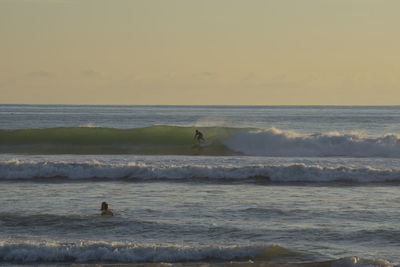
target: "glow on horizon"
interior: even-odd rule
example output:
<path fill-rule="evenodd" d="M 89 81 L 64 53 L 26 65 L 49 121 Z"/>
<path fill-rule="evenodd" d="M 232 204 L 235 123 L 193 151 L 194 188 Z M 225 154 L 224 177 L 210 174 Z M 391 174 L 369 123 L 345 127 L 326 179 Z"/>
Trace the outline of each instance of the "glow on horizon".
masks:
<path fill-rule="evenodd" d="M 400 1 L 394 0 L 303 0 L 258 0 L 250 1 L 228 0 L 117 0 L 0 0 L 0 103 L 61 104 L 219 105 L 397 105 L 400 98 L 400 16 Z"/>

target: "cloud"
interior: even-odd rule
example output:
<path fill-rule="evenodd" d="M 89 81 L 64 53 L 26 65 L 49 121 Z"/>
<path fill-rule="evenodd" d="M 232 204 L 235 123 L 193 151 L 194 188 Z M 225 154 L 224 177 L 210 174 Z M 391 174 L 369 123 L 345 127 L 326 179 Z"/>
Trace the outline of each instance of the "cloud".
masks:
<path fill-rule="evenodd" d="M 101 73 L 91 70 L 85 70 L 81 72 L 81 75 L 88 77 L 99 76 L 100 74 Z"/>
<path fill-rule="evenodd" d="M 76 2 L 76 0 L 0 0 L 0 4 L 3 3 L 24 4 L 70 4 Z"/>
<path fill-rule="evenodd" d="M 0 80 L 0 88 L 6 87 L 7 86 L 12 85 L 16 83 L 16 80 L 12 79 L 8 79 L 6 80 Z"/>
<path fill-rule="evenodd" d="M 280 74 L 263 81 L 263 82 L 260 83 L 260 86 L 271 89 L 278 90 L 285 88 L 300 90 L 304 84 L 300 79 L 292 77 L 290 77 L 286 74 Z"/>
<path fill-rule="evenodd" d="M 196 78 L 203 80 L 209 80 L 213 79 L 217 77 L 217 73 L 213 72 L 203 71 L 205 72 L 196 73 L 192 75 L 195 79 Z"/>
<path fill-rule="evenodd" d="M 38 78 L 49 77 L 53 76 L 53 74 L 49 72 L 45 71 L 32 71 L 34 72 L 30 72 L 26 74 L 26 76 L 31 77 Z"/>
<path fill-rule="evenodd" d="M 28 3 L 45 4 L 67 4 L 75 2 L 72 0 L 22 0 L 23 3 Z"/>
<path fill-rule="evenodd" d="M 252 79 L 256 76 L 254 72 L 250 72 L 244 76 L 243 79 L 244 80 L 248 80 Z"/>
<path fill-rule="evenodd" d="M 202 72 L 201 75 L 206 76 L 215 76 L 216 74 L 217 73 L 209 72 Z"/>

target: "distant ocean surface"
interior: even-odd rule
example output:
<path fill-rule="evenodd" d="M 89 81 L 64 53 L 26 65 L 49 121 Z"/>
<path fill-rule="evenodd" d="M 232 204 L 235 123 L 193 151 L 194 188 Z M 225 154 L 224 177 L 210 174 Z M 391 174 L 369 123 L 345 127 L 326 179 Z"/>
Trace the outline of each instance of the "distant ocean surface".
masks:
<path fill-rule="evenodd" d="M 220 266 L 266 266 L 271 263 L 286 266 L 400 266 L 400 106 L 79 106 L 57 105 L 0 105 L 0 266 L 103 264 L 160 264 Z M 116 216 L 107 218 L 99 216 L 101 201 L 108 201 Z M 208 145 L 198 145 L 194 138 L 196 128 L 204 134 Z"/>

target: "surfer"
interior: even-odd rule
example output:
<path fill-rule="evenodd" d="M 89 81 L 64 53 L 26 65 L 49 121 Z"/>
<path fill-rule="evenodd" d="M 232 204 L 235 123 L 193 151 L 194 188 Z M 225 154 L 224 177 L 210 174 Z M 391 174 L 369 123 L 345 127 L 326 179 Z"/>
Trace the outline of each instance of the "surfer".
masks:
<path fill-rule="evenodd" d="M 108 209 L 108 204 L 106 202 L 102 202 L 101 207 L 101 215 L 104 216 L 112 216 L 114 215 L 112 211 Z"/>
<path fill-rule="evenodd" d="M 203 133 L 202 133 L 196 129 L 195 132 L 195 134 L 194 139 L 198 139 L 197 140 L 199 143 L 200 145 L 200 143 L 205 141 L 204 136 L 203 138 Z"/>

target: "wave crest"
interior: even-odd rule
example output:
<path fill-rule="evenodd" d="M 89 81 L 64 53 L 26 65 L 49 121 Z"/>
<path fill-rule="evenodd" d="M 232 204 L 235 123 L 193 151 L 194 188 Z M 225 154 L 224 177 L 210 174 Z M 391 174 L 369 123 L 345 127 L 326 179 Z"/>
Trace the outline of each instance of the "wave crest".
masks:
<path fill-rule="evenodd" d="M 400 157 L 400 136 L 393 134 L 387 134 L 378 138 L 366 137 L 357 133 L 342 134 L 336 133 L 301 134 L 290 131 L 284 131 L 273 128 L 265 131 L 240 131 L 223 143 L 232 150 L 248 155 L 261 156 L 278 156 L 285 157 L 290 156 L 294 157 L 298 156 L 315 157 L 332 157 L 336 156 L 357 157 Z"/>
<path fill-rule="evenodd" d="M 352 256 L 329 261 L 315 262 L 309 262 L 307 256 L 303 259 L 307 262 L 289 263 L 290 258 L 301 261 L 302 254 L 277 245 L 219 246 L 181 246 L 143 245 L 131 243 L 114 242 L 84 241 L 76 243 L 44 242 L 14 242 L 0 241 L 0 262 L 19 263 L 25 264 L 40 263 L 46 264 L 51 263 L 63 264 L 68 263 L 90 264 L 91 263 L 167 263 L 174 263 L 178 266 L 185 266 L 192 262 L 212 263 L 213 266 L 226 266 L 228 262 L 231 262 L 227 265 L 244 266 L 257 262 L 256 266 L 263 266 L 271 263 L 275 266 L 278 261 L 283 259 L 282 265 L 287 266 L 353 266 L 372 266 L 389 267 L 400 266 L 383 259 L 364 259 L 356 256 Z"/>
<path fill-rule="evenodd" d="M 47 178 L 82 179 L 104 178 L 105 179 L 129 179 L 154 180 L 165 179 L 169 180 L 206 179 L 210 182 L 217 182 L 223 180 L 248 181 L 253 182 L 255 178 L 259 182 L 324 182 L 347 181 L 364 183 L 369 182 L 400 182 L 400 169 L 389 169 L 373 167 L 352 167 L 340 165 L 327 167 L 315 164 L 308 165 L 303 163 L 237 166 L 225 165 L 195 165 L 191 164 L 187 165 L 173 163 L 165 164 L 150 164 L 133 162 L 121 163 L 115 163 L 94 161 L 82 162 L 70 162 L 7 160 L 0 163 L 0 179 L 24 179 Z"/>
<path fill-rule="evenodd" d="M 32 263 L 37 262 L 43 263 L 70 262 L 83 263 L 104 262 L 133 263 L 152 262 L 188 262 L 217 260 L 221 261 L 254 259 L 259 254 L 269 250 L 277 245 L 267 246 L 258 245 L 248 246 L 200 246 L 196 247 L 182 246 L 139 245 L 132 243 L 106 242 L 89 242 L 71 243 L 45 242 L 47 243 L 26 242 L 20 243 L 0 242 L 0 262 Z M 282 251 L 287 249 L 281 248 L 278 252 Z M 280 256 L 279 252 L 276 256 Z"/>
<path fill-rule="evenodd" d="M 358 133 L 328 133 L 302 134 L 291 131 L 285 131 L 273 128 L 266 130 L 242 128 L 214 127 L 206 127 L 200 128 L 210 145 L 200 147 L 193 138 L 195 127 L 161 126 L 151 126 L 151 127 L 132 129 L 120 129 L 89 127 L 72 127 L 40 129 L 6 130 L 0 131 L 0 153 L 49 154 L 121 154 L 152 155 L 213 155 L 217 156 L 230 155 L 268 156 L 291 157 L 333 157 L 337 156 L 356 157 L 371 157 L 400 158 L 400 136 L 389 133 L 379 137 L 367 137 Z"/>

